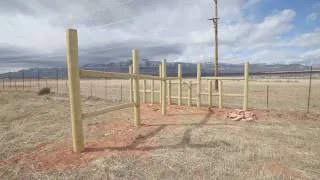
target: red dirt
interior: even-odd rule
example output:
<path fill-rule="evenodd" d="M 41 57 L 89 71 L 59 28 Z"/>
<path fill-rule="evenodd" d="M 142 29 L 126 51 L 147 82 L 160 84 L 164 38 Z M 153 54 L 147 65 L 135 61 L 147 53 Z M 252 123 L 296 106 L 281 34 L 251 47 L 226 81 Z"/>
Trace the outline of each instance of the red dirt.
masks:
<path fill-rule="evenodd" d="M 40 169 L 53 170 L 63 170 L 70 167 L 85 167 L 92 161 L 103 157 L 120 156 L 138 156 L 147 157 L 152 148 L 160 145 L 156 138 L 154 136 L 156 132 L 161 130 L 166 125 L 179 125 L 188 124 L 183 117 L 188 116 L 206 115 L 210 112 L 215 117 L 224 117 L 226 113 L 232 111 L 232 109 L 201 108 L 170 105 L 167 112 L 169 114 L 165 118 L 161 118 L 160 105 L 141 105 L 142 126 L 138 128 L 133 126 L 131 122 L 133 120 L 109 120 L 98 122 L 100 123 L 89 124 L 85 127 L 85 131 L 89 134 L 93 134 L 98 137 L 93 139 L 87 138 L 85 141 L 85 152 L 77 154 L 72 152 L 71 141 L 66 141 L 60 144 L 50 143 L 45 143 L 37 145 L 33 150 L 25 152 L 18 153 L 15 157 L 8 160 L 0 160 L 0 166 L 12 163 L 28 167 L 33 166 Z M 112 112 L 118 115 L 121 113 L 126 115 L 132 113 L 131 111 L 120 111 L 118 112 Z M 188 123 L 200 123 L 192 121 Z M 261 113 L 254 112 L 259 116 Z"/>
<path fill-rule="evenodd" d="M 303 178 L 303 174 L 300 172 L 295 171 L 287 167 L 285 167 L 279 164 L 273 163 L 268 163 L 264 165 L 264 169 L 265 169 L 274 174 L 278 176 L 280 176 L 285 179 L 300 178 L 298 179 Z"/>

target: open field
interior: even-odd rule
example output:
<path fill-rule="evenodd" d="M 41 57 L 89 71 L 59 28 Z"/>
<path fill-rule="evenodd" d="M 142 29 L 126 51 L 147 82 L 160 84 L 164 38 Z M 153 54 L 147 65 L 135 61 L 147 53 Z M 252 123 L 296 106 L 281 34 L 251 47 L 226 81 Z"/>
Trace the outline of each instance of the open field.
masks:
<path fill-rule="evenodd" d="M 33 92 L 9 91 L 0 91 L 0 98 L 1 107 L 0 112 L 0 176 L 4 179 L 320 179 L 320 121 L 319 114 L 307 114 L 296 111 L 283 111 L 279 110 L 270 112 L 254 110 L 258 117 L 257 121 L 249 123 L 243 122 L 236 122 L 226 119 L 225 114 L 231 109 L 202 108 L 173 106 L 169 106 L 167 117 L 161 117 L 158 105 L 142 105 L 142 127 L 136 128 L 130 124 L 132 120 L 131 109 L 118 111 L 84 120 L 84 128 L 86 143 L 86 152 L 77 155 L 72 153 L 71 142 L 71 128 L 68 99 L 66 95 L 54 94 L 43 96 L 38 96 Z M 83 111 L 89 111 L 117 103 L 116 96 L 119 95 L 119 90 L 110 91 L 113 97 L 112 101 L 95 98 L 82 97 Z M 279 93 L 292 95 L 305 90 L 297 84 L 281 85 L 275 83 L 274 95 L 283 98 Z M 254 85 L 261 82 L 252 82 L 251 91 L 258 91 Z M 225 87 L 236 87 L 235 83 L 229 83 Z M 117 81 L 110 81 L 110 85 L 117 86 Z M 259 101 L 248 104 L 252 107 Z M 94 88 L 95 94 L 98 94 L 98 88 Z M 298 86 L 297 92 L 291 89 Z"/>

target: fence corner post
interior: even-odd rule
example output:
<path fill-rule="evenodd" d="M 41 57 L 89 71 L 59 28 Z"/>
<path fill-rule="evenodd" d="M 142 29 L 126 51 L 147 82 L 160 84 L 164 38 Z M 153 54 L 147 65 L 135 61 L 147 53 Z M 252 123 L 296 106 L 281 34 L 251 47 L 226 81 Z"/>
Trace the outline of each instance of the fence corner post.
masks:
<path fill-rule="evenodd" d="M 248 108 L 248 91 L 249 75 L 249 62 L 246 62 L 244 66 L 244 94 L 243 105 L 243 109 L 245 112 Z"/>
<path fill-rule="evenodd" d="M 182 68 L 181 64 L 178 64 L 178 105 L 181 106 L 182 104 Z"/>
<path fill-rule="evenodd" d="M 70 81 L 69 86 L 70 109 L 71 111 L 72 132 L 73 144 L 73 151 L 77 153 L 83 152 L 84 150 L 83 124 L 81 114 L 82 114 L 81 109 L 80 83 L 79 65 L 78 58 L 78 43 L 77 30 L 75 29 L 68 29 L 67 31 L 67 35 L 66 39 L 67 43 L 67 55 L 68 73 L 68 77 Z"/>
<path fill-rule="evenodd" d="M 139 68 L 140 70 L 139 62 L 140 64 L 139 54 L 137 49 L 133 49 L 132 52 L 132 60 L 133 58 L 132 67 L 133 70 L 132 70 L 134 77 L 134 99 L 135 103 L 134 108 L 134 120 L 135 126 L 139 126 L 140 124 L 140 96 L 139 79 Z"/>
<path fill-rule="evenodd" d="M 159 96 L 159 102 L 160 106 L 162 103 L 162 96 L 163 92 L 162 91 L 162 86 L 163 82 L 161 79 L 160 81 Z M 162 78 L 162 65 L 160 62 L 159 69 L 159 77 Z"/>

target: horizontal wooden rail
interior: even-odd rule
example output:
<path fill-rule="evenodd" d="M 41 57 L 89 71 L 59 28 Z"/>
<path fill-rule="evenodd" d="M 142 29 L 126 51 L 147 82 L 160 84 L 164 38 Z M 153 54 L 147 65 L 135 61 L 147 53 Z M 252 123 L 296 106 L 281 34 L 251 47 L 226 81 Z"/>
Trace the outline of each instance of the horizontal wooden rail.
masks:
<path fill-rule="evenodd" d="M 135 76 L 133 75 L 128 73 L 124 73 L 108 72 L 100 71 L 84 70 L 80 70 L 80 76 L 83 77 L 101 78 L 119 78 L 123 79 L 132 78 Z"/>
<path fill-rule="evenodd" d="M 223 94 L 223 96 L 230 97 L 244 97 L 244 95 L 242 94 Z"/>
<path fill-rule="evenodd" d="M 217 93 L 213 93 L 210 95 L 215 96 L 219 96 L 219 94 Z M 201 93 L 201 95 L 209 95 L 209 93 Z"/>
<path fill-rule="evenodd" d="M 203 80 L 244 80 L 244 77 L 202 77 Z"/>
<path fill-rule="evenodd" d="M 124 104 L 108 107 L 107 108 L 92 112 L 83 113 L 82 116 L 83 118 L 87 118 L 99 115 L 110 112 L 117 110 L 133 107 L 136 105 L 133 103 L 127 103 L 129 104 Z"/>
<path fill-rule="evenodd" d="M 170 80 L 179 80 L 179 78 L 177 77 L 168 77 L 165 79 Z"/>
<path fill-rule="evenodd" d="M 138 74 L 140 75 L 138 75 L 140 80 L 161 80 L 163 79 L 158 76 L 146 75 Z"/>
<path fill-rule="evenodd" d="M 118 78 L 122 79 L 133 78 L 137 76 L 138 75 L 135 75 L 127 73 L 109 72 L 100 71 L 86 70 L 80 70 L 80 76 L 83 77 L 100 78 Z M 162 78 L 158 77 L 159 76 L 145 75 L 139 74 L 138 77 L 141 80 L 162 80 Z"/>

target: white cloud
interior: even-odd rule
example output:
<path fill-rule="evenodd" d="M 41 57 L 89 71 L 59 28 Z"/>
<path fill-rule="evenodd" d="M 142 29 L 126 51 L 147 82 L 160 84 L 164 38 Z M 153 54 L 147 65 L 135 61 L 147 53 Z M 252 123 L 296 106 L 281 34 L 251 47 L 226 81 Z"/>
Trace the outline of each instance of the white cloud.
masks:
<path fill-rule="evenodd" d="M 306 19 L 306 22 L 309 23 L 316 21 L 318 18 L 318 13 L 314 13 L 314 12 L 310 14 L 309 14 Z"/>

